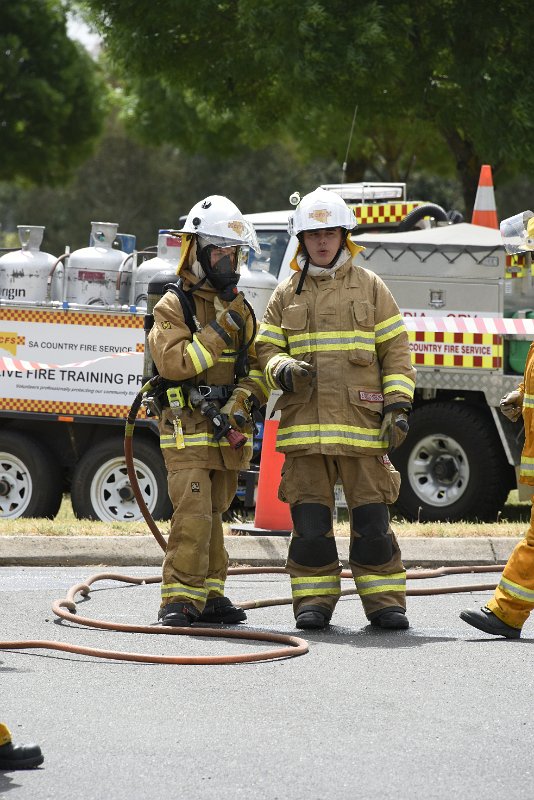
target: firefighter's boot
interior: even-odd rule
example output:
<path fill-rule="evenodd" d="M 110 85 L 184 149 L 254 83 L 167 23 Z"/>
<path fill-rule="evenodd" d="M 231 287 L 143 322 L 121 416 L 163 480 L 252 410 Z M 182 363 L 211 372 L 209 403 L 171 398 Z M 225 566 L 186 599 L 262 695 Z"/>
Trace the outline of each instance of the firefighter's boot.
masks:
<path fill-rule="evenodd" d="M 521 634 L 521 629 L 513 627 L 504 622 L 489 609 L 484 607 L 479 610 L 465 610 L 460 613 L 460 618 L 468 624 L 486 633 L 497 636 L 501 636 L 512 639 L 519 639 Z"/>
<path fill-rule="evenodd" d="M 174 627 L 189 627 L 195 622 L 199 620 L 200 614 L 199 610 L 192 603 L 178 602 L 171 602 L 159 609 L 158 617 L 162 625 Z"/>
<path fill-rule="evenodd" d="M 409 628 L 409 622 L 404 610 L 400 608 L 386 608 L 372 615 L 369 621 L 372 626 L 391 630 L 404 630 Z"/>
<path fill-rule="evenodd" d="M 199 618 L 198 622 L 211 623 L 234 624 L 245 621 L 247 618 L 245 611 L 241 608 L 234 606 L 230 599 L 224 596 L 209 598 Z"/>
<path fill-rule="evenodd" d="M 300 629 L 322 629 L 326 628 L 330 621 L 331 614 L 329 609 L 322 606 L 309 604 L 304 606 L 296 615 L 296 627 Z"/>
<path fill-rule="evenodd" d="M 10 741 L 0 745 L 0 770 L 7 771 L 22 769 L 29 769 L 37 767 L 43 763 L 44 757 L 39 746 L 35 744 L 19 745 L 15 745 Z"/>

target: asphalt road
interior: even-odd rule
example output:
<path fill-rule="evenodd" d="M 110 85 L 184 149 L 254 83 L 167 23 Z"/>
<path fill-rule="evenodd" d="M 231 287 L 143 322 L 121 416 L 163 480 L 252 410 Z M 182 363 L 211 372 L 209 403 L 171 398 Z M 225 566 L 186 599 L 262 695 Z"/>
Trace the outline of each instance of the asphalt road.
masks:
<path fill-rule="evenodd" d="M 152 665 L 100 660 L 83 656 L 44 650 L 0 651 L 0 718 L 11 727 L 17 742 L 38 741 L 46 757 L 43 767 L 33 771 L 0 773 L 0 800 L 52 799 L 125 800 L 159 797 L 207 800 L 321 800 L 340 797 L 391 800 L 484 800 L 497 797 L 532 800 L 531 744 L 534 620 L 527 623 L 520 642 L 489 638 L 464 624 L 457 615 L 462 608 L 481 605 L 491 595 L 490 591 L 409 598 L 410 630 L 391 634 L 368 627 L 357 596 L 341 599 L 329 632 L 305 634 L 294 629 L 290 605 L 249 611 L 249 626 L 302 636 L 311 644 L 309 654 L 285 660 L 237 665 Z M 193 637 L 149 636 L 101 631 L 55 620 L 51 601 L 64 597 L 68 588 L 102 569 L 98 568 L 4 568 L 0 569 L 1 640 L 50 639 L 103 648 L 166 654 L 208 655 L 256 650 L 265 645 Z M 159 584 L 135 586 L 105 582 L 94 587 L 89 599 L 80 603 L 79 614 L 120 622 L 153 623 L 157 612 Z M 227 592 L 237 601 L 289 595 L 289 581 L 284 575 L 231 576 Z M 448 577 L 425 582 L 428 587 L 498 581 L 498 574 Z M 158 570 L 132 567 L 120 571 L 135 575 L 155 575 Z"/>

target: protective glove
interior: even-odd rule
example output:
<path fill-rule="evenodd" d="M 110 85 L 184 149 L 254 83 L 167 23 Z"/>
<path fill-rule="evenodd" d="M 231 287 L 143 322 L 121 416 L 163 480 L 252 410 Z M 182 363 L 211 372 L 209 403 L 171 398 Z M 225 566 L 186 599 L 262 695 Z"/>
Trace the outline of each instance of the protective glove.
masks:
<path fill-rule="evenodd" d="M 292 358 L 282 362 L 273 370 L 273 378 L 284 392 L 299 392 L 306 388 L 311 382 L 316 373 L 310 364 L 304 361 L 298 361 Z"/>
<path fill-rule="evenodd" d="M 215 308 L 218 312 L 216 318 L 217 323 L 222 327 L 224 331 L 230 335 L 242 329 L 245 324 L 246 316 L 244 296 L 240 291 L 230 303 L 224 306 L 217 296 L 215 300 Z"/>
<path fill-rule="evenodd" d="M 504 416 L 514 422 L 518 421 L 520 418 L 522 413 L 523 399 L 522 393 L 518 390 L 514 390 L 503 397 L 500 402 L 500 409 Z"/>
<path fill-rule="evenodd" d="M 251 418 L 252 403 L 250 399 L 251 397 L 251 392 L 238 386 L 232 393 L 226 404 L 221 408 L 221 413 L 227 416 L 232 427 L 243 429 L 247 423 Z"/>
<path fill-rule="evenodd" d="M 407 435 L 409 428 L 407 413 L 404 409 L 397 409 L 392 411 L 387 411 L 384 415 L 380 431 L 380 439 L 388 443 L 387 452 L 391 452 L 401 446 Z"/>

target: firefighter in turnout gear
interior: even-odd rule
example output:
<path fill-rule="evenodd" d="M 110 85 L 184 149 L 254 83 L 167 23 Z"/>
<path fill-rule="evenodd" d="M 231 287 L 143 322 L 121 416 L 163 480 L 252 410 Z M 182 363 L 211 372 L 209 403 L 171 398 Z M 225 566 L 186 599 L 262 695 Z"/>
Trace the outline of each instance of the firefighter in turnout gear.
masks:
<path fill-rule="evenodd" d="M 270 389 L 283 389 L 275 407 L 281 414 L 276 449 L 286 454 L 278 496 L 290 505 L 293 529 L 286 566 L 290 576 L 297 628 L 324 628 L 329 622 L 340 595 L 340 565 L 333 529 L 334 485 L 340 478 L 351 515 L 350 566 L 369 622 L 379 628 L 400 629 L 409 627 L 405 609 L 406 576 L 397 541 L 390 527 L 388 507 L 397 497 L 401 479 L 387 455 L 405 439 L 415 386 L 415 371 L 411 363 L 407 332 L 397 304 L 380 277 L 356 264 L 360 248 L 348 236 L 357 224 L 353 213 L 336 192 L 318 189 L 301 199 L 289 221 L 288 230 L 300 240 L 292 265 L 295 273 L 276 288 L 268 304 L 256 342 L 257 355 Z"/>
<path fill-rule="evenodd" d="M 470 625 L 486 633 L 518 640 L 523 625 L 534 608 L 534 504 L 531 511 L 530 524 L 524 539 L 516 545 L 505 567 L 500 581 L 490 602 L 479 610 L 463 610 L 459 617 Z M 500 406 L 502 413 L 513 422 L 524 421 L 525 441 L 521 457 L 520 482 L 534 487 L 534 343 L 529 349 L 526 361 L 523 380 L 516 389 L 501 399 Z M 507 251 L 511 253 L 534 249 L 534 215 L 529 211 L 501 223 L 501 232 Z M 511 221 L 517 222 L 509 248 L 507 238 Z"/>
<path fill-rule="evenodd" d="M 246 619 L 245 611 L 234 606 L 224 593 L 229 558 L 224 546 L 222 515 L 228 508 L 236 492 L 239 470 L 248 468 L 252 450 L 252 410 L 265 404 L 268 390 L 256 360 L 254 345 L 254 320 L 242 294 L 237 291 L 241 250 L 250 247 L 260 252 L 254 228 L 229 199 L 215 194 L 196 204 L 191 210 L 181 231 L 182 245 L 178 285 L 171 285 L 154 307 L 154 323 L 149 335 L 149 347 L 155 365 L 167 388 L 163 394 L 159 425 L 161 446 L 168 473 L 168 487 L 173 513 L 163 569 L 159 618 L 164 625 L 187 626 L 198 620 L 205 622 L 237 623 Z"/>

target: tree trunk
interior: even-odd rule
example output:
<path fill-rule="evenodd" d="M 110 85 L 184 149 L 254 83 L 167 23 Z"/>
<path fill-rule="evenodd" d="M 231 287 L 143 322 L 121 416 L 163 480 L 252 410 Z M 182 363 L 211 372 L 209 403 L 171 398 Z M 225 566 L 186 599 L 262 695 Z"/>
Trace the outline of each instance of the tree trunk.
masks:
<path fill-rule="evenodd" d="M 361 158 L 349 158 L 344 176 L 344 182 L 350 183 L 351 182 L 362 182 L 366 178 L 364 178 L 368 163 L 366 159 L 359 157 Z"/>
<path fill-rule="evenodd" d="M 455 159 L 457 174 L 461 182 L 465 208 L 465 217 L 466 221 L 471 221 L 473 210 L 480 174 L 481 162 L 471 141 L 465 140 L 455 129 L 445 129 L 443 133 L 449 148 Z"/>

